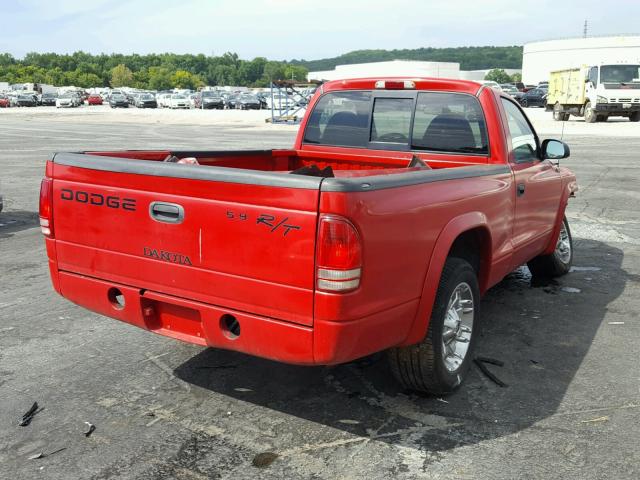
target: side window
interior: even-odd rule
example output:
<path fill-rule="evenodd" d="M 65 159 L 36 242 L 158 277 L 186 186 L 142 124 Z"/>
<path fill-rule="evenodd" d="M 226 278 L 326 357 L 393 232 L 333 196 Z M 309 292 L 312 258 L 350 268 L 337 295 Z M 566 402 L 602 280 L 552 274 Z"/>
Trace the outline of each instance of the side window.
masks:
<path fill-rule="evenodd" d="M 398 143 L 408 145 L 409 140 L 410 128 L 414 100 L 411 98 L 376 98 L 374 103 L 373 116 L 371 131 L 371 142 Z"/>
<path fill-rule="evenodd" d="M 596 67 L 591 67 L 589 71 L 588 78 L 589 81 L 593 83 L 594 87 L 597 86 L 598 74 L 598 68 Z"/>
<path fill-rule="evenodd" d="M 369 122 L 371 98 L 371 92 L 363 92 L 346 91 L 329 93 L 325 95 L 320 99 L 311 113 L 306 127 L 304 139 L 305 143 L 353 147 L 365 147 L 369 139 Z"/>
<path fill-rule="evenodd" d="M 502 103 L 508 120 L 508 125 L 513 149 L 516 162 L 523 162 L 538 160 L 538 150 L 535 136 L 526 119 L 520 110 L 511 101 L 501 98 Z"/>
<path fill-rule="evenodd" d="M 485 121 L 482 109 L 476 97 L 470 95 L 442 92 L 424 92 L 418 94 L 415 116 L 412 134 L 412 149 L 440 152 L 488 154 L 488 141 Z"/>

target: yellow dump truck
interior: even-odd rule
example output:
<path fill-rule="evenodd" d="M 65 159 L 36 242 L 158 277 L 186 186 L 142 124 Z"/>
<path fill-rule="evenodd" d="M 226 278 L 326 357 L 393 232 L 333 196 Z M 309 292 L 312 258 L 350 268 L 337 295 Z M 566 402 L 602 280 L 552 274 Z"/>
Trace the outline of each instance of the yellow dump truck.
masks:
<path fill-rule="evenodd" d="M 593 123 L 597 121 L 605 121 L 611 116 L 618 116 L 627 117 L 633 122 L 640 122 L 640 64 L 610 64 L 608 65 L 588 66 L 551 72 L 547 100 L 547 109 L 552 110 L 554 119 L 558 121 L 567 121 L 570 115 L 584 117 L 586 123 Z"/>

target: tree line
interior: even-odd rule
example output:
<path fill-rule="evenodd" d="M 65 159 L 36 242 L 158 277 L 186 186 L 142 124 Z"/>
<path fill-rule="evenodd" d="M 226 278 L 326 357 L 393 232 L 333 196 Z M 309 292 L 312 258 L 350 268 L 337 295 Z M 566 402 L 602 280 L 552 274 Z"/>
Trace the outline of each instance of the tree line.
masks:
<path fill-rule="evenodd" d="M 41 83 L 59 86 L 72 85 L 84 88 L 95 87 L 121 87 L 126 86 L 143 89 L 161 90 L 175 88 L 188 88 L 193 89 L 205 85 L 227 85 L 261 87 L 269 86 L 271 80 L 293 79 L 299 81 L 306 81 L 307 68 L 285 62 L 270 61 L 262 57 L 257 57 L 252 60 L 242 60 L 234 53 L 226 53 L 221 56 L 213 56 L 171 53 L 142 55 L 104 54 L 94 55 L 80 51 L 72 54 L 40 53 L 28 53 L 22 59 L 18 59 L 7 53 L 0 53 L 0 81 L 12 83 Z"/>
<path fill-rule="evenodd" d="M 196 88 L 203 85 L 230 85 L 260 87 L 268 86 L 271 80 L 292 79 L 305 82 L 308 71 L 329 70 L 340 64 L 351 64 L 395 60 L 412 60 L 458 62 L 463 70 L 494 68 L 521 68 L 522 58 L 522 46 L 494 47 L 480 47 L 430 48 L 391 50 L 362 50 L 350 52 L 337 57 L 311 61 L 302 60 L 282 61 L 271 61 L 263 57 L 257 57 L 252 60 L 241 60 L 237 54 L 228 52 L 220 56 L 166 53 L 141 55 L 137 54 L 103 54 L 95 55 L 80 51 L 70 54 L 42 53 L 30 52 L 20 60 L 7 53 L 0 53 L 0 81 L 12 83 L 25 83 L 29 82 L 84 87 L 118 87 L 127 86 L 144 89 L 162 90 L 173 88 Z"/>
<path fill-rule="evenodd" d="M 302 66 L 311 71 L 331 70 L 338 65 L 397 60 L 412 60 L 446 62 L 458 62 L 462 70 L 473 70 L 499 68 L 505 69 L 520 69 L 522 64 L 522 46 L 478 46 L 478 47 L 428 48 L 385 50 L 363 50 L 353 51 L 336 57 L 310 61 L 304 60 L 292 60 L 289 64 Z"/>

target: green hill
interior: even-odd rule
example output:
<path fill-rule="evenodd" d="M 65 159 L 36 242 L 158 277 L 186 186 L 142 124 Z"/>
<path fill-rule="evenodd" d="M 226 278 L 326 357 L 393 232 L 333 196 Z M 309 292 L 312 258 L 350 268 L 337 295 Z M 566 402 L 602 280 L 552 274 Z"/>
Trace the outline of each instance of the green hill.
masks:
<path fill-rule="evenodd" d="M 451 62 L 459 62 L 461 70 L 470 70 L 496 68 L 507 68 L 520 69 L 522 64 L 522 46 L 505 46 L 501 47 L 487 46 L 477 47 L 427 48 L 392 50 L 359 50 L 350 52 L 337 57 L 317 60 L 293 60 L 288 63 L 305 67 L 310 71 L 331 70 L 338 65 L 397 60 L 413 60 Z"/>

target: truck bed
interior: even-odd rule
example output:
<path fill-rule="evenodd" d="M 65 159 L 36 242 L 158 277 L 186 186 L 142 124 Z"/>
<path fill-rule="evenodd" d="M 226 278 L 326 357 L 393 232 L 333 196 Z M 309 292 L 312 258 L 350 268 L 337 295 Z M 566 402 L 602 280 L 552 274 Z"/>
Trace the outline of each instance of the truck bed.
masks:
<path fill-rule="evenodd" d="M 291 363 L 337 363 L 403 342 L 413 322 L 434 234 L 443 227 L 436 205 L 425 207 L 423 184 L 434 182 L 442 185 L 433 191 L 445 201 L 496 192 L 499 196 L 505 180 L 510 172 L 505 165 L 474 164 L 453 159 L 432 161 L 430 167 L 407 168 L 411 157 L 402 151 L 384 157 L 287 150 L 230 152 L 138 151 L 59 153 L 47 164 L 47 176 L 53 179 L 54 238 L 47 239 L 53 281 L 62 296 L 93 310 L 168 336 L 200 344 L 238 350 Z M 358 292 L 337 295 L 315 291 L 317 219 L 333 212 L 351 219 L 361 217 L 357 226 L 369 238 L 364 254 L 368 274 Z M 409 251 L 420 244 L 428 249 L 417 252 L 419 263 L 384 251 L 385 243 Z M 334 169 L 331 179 L 294 173 L 297 169 L 312 165 Z M 226 314 L 242 322 L 244 332 L 240 338 L 228 338 L 228 326 L 222 326 Z M 385 325 L 391 320 L 397 327 L 386 336 L 371 336 L 372 325 Z M 422 223 L 431 210 L 430 227 L 415 238 L 411 232 L 418 217 Z M 170 156 L 197 158 L 197 166 L 162 161 Z M 356 350 L 334 338 L 338 333 L 343 340 L 365 335 Z M 402 272 L 401 277 L 389 285 L 377 272 Z M 487 182 L 464 180 L 487 176 Z M 116 295 L 126 299 L 122 306 L 115 299 Z M 184 213 L 176 214 L 165 210 L 178 208 Z M 386 190 L 399 188 L 397 197 Z M 500 216 L 500 205 L 496 205 L 493 214 Z"/>

